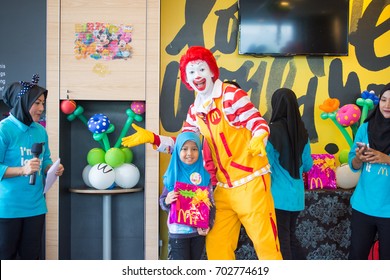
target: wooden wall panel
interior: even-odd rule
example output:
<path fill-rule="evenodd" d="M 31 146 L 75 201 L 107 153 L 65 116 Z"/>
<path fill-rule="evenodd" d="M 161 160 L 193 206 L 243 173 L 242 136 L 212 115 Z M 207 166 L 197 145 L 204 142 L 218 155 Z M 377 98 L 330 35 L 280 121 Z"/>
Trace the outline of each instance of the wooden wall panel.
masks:
<path fill-rule="evenodd" d="M 59 4 L 60 0 L 47 0 L 47 74 L 47 88 L 49 93 L 46 104 L 47 128 L 49 136 L 50 146 L 53 159 L 58 158 L 59 152 Z M 48 211 L 46 218 L 46 259 L 58 259 L 59 229 L 59 214 L 58 209 L 59 203 L 58 180 L 46 196 Z"/>
<path fill-rule="evenodd" d="M 146 61 L 146 105 L 145 124 L 146 128 L 154 132 L 159 132 L 159 98 L 160 74 L 159 70 L 160 60 L 160 8 L 160 0 L 148 0 L 146 9 L 147 13 L 147 22 L 146 26 L 147 30 Z M 153 150 L 151 145 L 147 145 L 145 150 L 146 154 L 145 169 L 145 195 L 146 199 L 145 204 L 145 259 L 152 260 L 158 259 L 159 237 L 159 207 L 158 203 L 159 193 L 159 153 Z"/>
<path fill-rule="evenodd" d="M 61 68 L 60 75 L 61 79 L 60 88 L 60 98 L 65 100 L 68 94 L 73 99 L 100 100 L 145 100 L 146 58 L 146 30 L 147 16 L 146 9 L 147 1 L 131 1 L 125 0 L 107 1 L 101 0 L 95 1 L 81 0 L 77 1 L 71 0 L 61 0 L 61 47 L 60 54 Z M 133 53 L 132 57 L 126 60 L 122 59 L 110 60 L 88 58 L 76 59 L 74 52 L 75 42 L 75 30 L 76 24 L 97 23 L 104 23 L 130 25 L 133 27 L 133 40 L 130 44 L 133 48 Z M 97 72 L 96 69 L 105 69 L 101 72 Z"/>

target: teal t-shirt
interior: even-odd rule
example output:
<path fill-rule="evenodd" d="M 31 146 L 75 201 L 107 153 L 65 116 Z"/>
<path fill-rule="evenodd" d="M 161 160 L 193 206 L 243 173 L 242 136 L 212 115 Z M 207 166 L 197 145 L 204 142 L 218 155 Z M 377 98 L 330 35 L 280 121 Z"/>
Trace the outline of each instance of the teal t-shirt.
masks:
<path fill-rule="evenodd" d="M 45 128 L 41 125 L 35 122 L 27 126 L 11 115 L 0 122 L 0 218 L 14 218 L 36 216 L 47 212 L 47 208 L 45 198 L 43 192 L 45 175 L 44 177 L 43 172 L 49 164 L 52 164 L 48 141 L 48 136 Z M 40 142 L 44 142 L 43 149 L 39 157 L 41 160 L 41 169 L 36 174 L 36 180 L 35 185 L 29 185 L 29 176 L 18 176 L 10 178 L 3 178 L 8 167 L 18 167 L 23 166 L 25 161 L 33 158 L 31 151 L 32 144 Z"/>
<path fill-rule="evenodd" d="M 281 166 L 279 160 L 279 152 L 273 147 L 272 143 L 268 141 L 266 148 L 267 154 L 271 168 L 271 191 L 273 196 L 275 208 L 278 209 L 288 211 L 299 211 L 304 210 L 305 204 L 304 184 L 301 173 L 309 171 L 313 163 L 311 155 L 311 150 L 309 140 L 304 148 L 302 155 L 302 164 L 300 168 L 301 179 L 296 179 L 291 177 L 288 171 Z"/>
<path fill-rule="evenodd" d="M 363 163 L 359 180 L 351 198 L 351 204 L 352 208 L 367 215 L 385 218 L 390 218 L 390 166 L 385 164 L 369 163 Z M 369 143 L 368 138 L 368 123 L 363 123 L 359 128 L 356 134 L 353 145 L 349 153 L 348 163 L 350 167 L 354 172 L 358 172 L 360 170 L 354 170 L 352 166 L 352 161 L 356 156 L 355 150 L 357 147 L 356 142 L 360 142 Z"/>

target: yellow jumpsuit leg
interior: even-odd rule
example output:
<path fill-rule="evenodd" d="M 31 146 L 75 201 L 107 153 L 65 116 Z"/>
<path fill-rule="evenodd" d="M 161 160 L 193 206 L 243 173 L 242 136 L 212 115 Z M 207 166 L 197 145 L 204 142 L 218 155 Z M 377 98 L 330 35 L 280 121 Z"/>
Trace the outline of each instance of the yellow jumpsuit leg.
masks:
<path fill-rule="evenodd" d="M 245 188 L 243 188 L 241 198 L 237 195 L 235 203 L 239 218 L 254 246 L 257 256 L 259 260 L 281 260 L 282 258 L 279 241 L 277 233 L 276 218 L 272 194 L 270 190 L 270 175 L 269 173 L 256 178 L 246 184 Z M 241 202 L 245 200 L 245 204 Z"/>
<path fill-rule="evenodd" d="M 214 225 L 210 231 L 206 236 L 206 252 L 208 260 L 235 260 L 235 250 L 237 247 L 241 225 L 236 212 L 232 208 L 230 201 L 230 195 L 234 192 L 233 189 L 228 189 L 217 187 L 214 192 L 214 197 L 216 209 L 216 212 Z"/>
<path fill-rule="evenodd" d="M 206 251 L 209 259 L 235 259 L 235 252 L 239 236 L 241 223 L 243 224 L 249 237 L 252 240 L 258 259 L 271 260 L 277 260 L 282 259 L 277 233 L 275 212 L 272 195 L 270 191 L 270 174 L 258 177 L 246 184 L 235 188 L 229 189 L 217 188 L 215 193 L 216 213 L 216 218 L 214 226 L 210 232 L 206 237 Z"/>

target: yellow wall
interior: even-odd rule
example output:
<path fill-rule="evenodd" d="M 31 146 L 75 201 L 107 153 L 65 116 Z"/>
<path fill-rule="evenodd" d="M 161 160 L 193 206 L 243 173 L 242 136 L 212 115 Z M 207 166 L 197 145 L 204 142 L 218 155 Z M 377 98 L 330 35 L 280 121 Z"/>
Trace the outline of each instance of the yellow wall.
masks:
<path fill-rule="evenodd" d="M 365 1 L 361 0 L 350 0 L 350 34 L 349 55 L 340 57 L 325 57 L 309 58 L 302 56 L 283 58 L 264 57 L 260 58 L 249 56 L 238 55 L 237 44 L 232 41 L 232 35 L 237 34 L 238 13 L 235 0 L 214 1 L 188 0 L 184 1 L 170 0 L 161 0 L 161 39 L 160 44 L 161 50 L 160 117 L 160 135 L 175 135 L 179 131 L 178 126 L 169 125 L 161 117 L 171 114 L 172 122 L 180 124 L 185 118 L 183 107 L 188 108 L 187 92 L 180 94 L 180 81 L 178 73 L 172 70 L 178 61 L 189 45 L 203 43 L 206 48 L 212 49 L 220 68 L 224 68 L 232 73 L 238 72 L 239 68 L 245 66 L 249 71 L 246 79 L 236 80 L 240 85 L 245 84 L 249 79 L 253 80 L 255 71 L 264 66 L 264 75 L 260 76 L 257 87 L 246 89 L 250 95 L 254 95 L 259 102 L 255 104 L 263 115 L 267 112 L 267 103 L 275 89 L 282 87 L 287 87 L 293 89 L 299 98 L 310 94 L 315 98 L 312 106 L 313 116 L 312 121 L 305 120 L 305 125 L 316 132 L 316 137 L 312 137 L 312 153 L 325 153 L 331 151 L 337 156 L 338 152 L 349 148 L 348 144 L 340 131 L 330 120 L 323 120 L 319 117 L 322 112 L 317 108 L 327 98 L 339 98 L 342 105 L 353 102 L 363 90 L 379 88 L 390 81 L 390 36 L 389 25 L 379 26 L 390 19 L 390 6 L 388 1 L 380 0 Z M 166 214 L 161 214 L 160 219 L 160 237 L 164 242 L 164 249 L 161 257 L 165 259 L 166 243 Z M 169 155 L 160 155 L 160 177 L 164 172 L 169 160 Z M 222 54 L 219 50 L 224 41 L 235 46 L 232 52 Z M 200 26 L 191 26 L 193 17 L 202 18 L 198 20 L 205 22 Z M 301 114 L 306 110 L 311 110 L 302 98 Z M 169 83 L 164 81 L 176 79 L 174 87 L 168 87 Z M 318 81 L 318 85 L 313 87 L 312 81 Z M 188 43 L 184 46 L 180 45 L 183 41 Z M 227 15 L 231 15 L 230 19 L 226 21 Z M 177 41 L 177 37 L 182 37 L 181 41 Z M 225 33 L 219 34 L 222 29 Z M 374 52 L 370 52 L 372 46 Z M 160 190 L 162 184 L 160 179 Z M 209 8 L 208 13 L 204 13 Z M 171 102 L 166 104 L 167 100 Z"/>

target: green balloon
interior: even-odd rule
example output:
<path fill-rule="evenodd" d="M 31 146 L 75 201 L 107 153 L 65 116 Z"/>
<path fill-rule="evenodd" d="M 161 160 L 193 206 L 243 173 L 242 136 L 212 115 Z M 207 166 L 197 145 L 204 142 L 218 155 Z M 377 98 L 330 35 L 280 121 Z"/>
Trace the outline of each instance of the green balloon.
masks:
<path fill-rule="evenodd" d="M 110 148 L 106 153 L 105 158 L 105 162 L 109 165 L 114 168 L 121 166 L 125 161 L 125 156 L 121 149 L 117 148 L 113 147 L 115 148 Z"/>
<path fill-rule="evenodd" d="M 94 148 L 90 150 L 87 155 L 87 161 L 89 165 L 93 166 L 96 164 L 101 163 L 105 163 L 105 152 L 103 149 L 99 148 Z"/>
<path fill-rule="evenodd" d="M 124 163 L 132 163 L 133 159 L 133 153 L 131 149 L 127 147 L 122 147 L 121 149 L 124 154 L 125 158 Z"/>
<path fill-rule="evenodd" d="M 348 163 L 348 158 L 349 150 L 342 150 L 341 152 L 340 150 L 339 157 L 340 164 Z"/>

